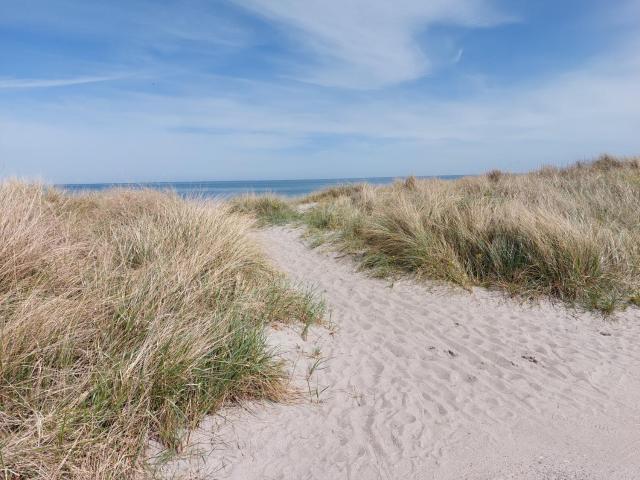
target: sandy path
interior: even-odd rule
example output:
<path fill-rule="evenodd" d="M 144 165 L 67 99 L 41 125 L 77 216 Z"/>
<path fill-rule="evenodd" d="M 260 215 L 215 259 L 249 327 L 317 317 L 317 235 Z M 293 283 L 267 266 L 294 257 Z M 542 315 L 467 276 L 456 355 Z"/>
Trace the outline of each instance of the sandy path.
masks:
<path fill-rule="evenodd" d="M 325 296 L 335 328 L 313 327 L 306 341 L 301 338 L 299 328 L 270 332 L 270 340 L 290 363 L 294 383 L 305 389 L 306 397 L 296 405 L 258 405 L 250 412 L 231 409 L 225 412 L 226 419 L 211 417 L 191 438 L 200 456 L 170 464 L 164 473 L 181 478 L 262 479 L 604 479 L 640 479 L 640 315 L 637 310 L 624 312 L 614 324 L 587 314 L 576 315 L 545 303 L 537 307 L 522 306 L 485 291 L 453 292 L 441 287 L 429 289 L 403 281 L 393 284 L 357 273 L 349 259 L 338 259 L 334 254 L 306 248 L 293 230 L 271 229 L 258 233 L 274 263 L 296 281 L 314 286 Z M 322 361 L 311 375 L 307 374 L 318 356 Z"/>

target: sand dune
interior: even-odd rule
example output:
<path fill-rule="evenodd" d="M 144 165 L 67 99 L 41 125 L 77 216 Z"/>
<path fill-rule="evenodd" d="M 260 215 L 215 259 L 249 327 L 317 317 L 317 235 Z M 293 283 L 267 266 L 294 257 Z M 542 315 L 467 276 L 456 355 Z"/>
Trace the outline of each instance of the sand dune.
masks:
<path fill-rule="evenodd" d="M 636 308 L 620 314 L 611 322 L 594 315 L 572 312 L 545 302 L 535 306 L 522 305 L 481 289 L 469 292 L 368 278 L 356 271 L 352 262 L 333 253 L 307 249 L 294 229 L 274 228 L 258 233 L 273 262 L 297 282 L 315 286 L 326 299 L 330 315 L 329 326 L 313 327 L 304 341 L 299 329 L 270 331 L 270 340 L 289 364 L 293 382 L 304 394 L 294 405 L 253 405 L 250 412 L 235 407 L 205 421 L 191 437 L 190 458 L 169 463 L 162 472 L 167 476 L 181 478 L 261 479 L 640 479 L 640 314 Z"/>

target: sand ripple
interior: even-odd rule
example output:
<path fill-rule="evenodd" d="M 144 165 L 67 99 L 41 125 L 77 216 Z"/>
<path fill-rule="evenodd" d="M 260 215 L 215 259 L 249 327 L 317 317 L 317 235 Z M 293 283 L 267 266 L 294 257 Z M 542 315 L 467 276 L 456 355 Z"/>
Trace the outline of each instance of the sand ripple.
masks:
<path fill-rule="evenodd" d="M 306 395 L 295 405 L 255 405 L 250 412 L 229 408 L 222 417 L 210 417 L 192 437 L 191 458 L 170 463 L 163 473 L 178 478 L 264 479 L 577 479 L 640 479 L 640 315 L 637 309 L 622 313 L 615 322 L 549 305 L 524 306 L 478 288 L 471 293 L 436 287 L 372 279 L 355 271 L 353 263 L 332 253 L 307 249 L 292 229 L 276 228 L 258 233 L 272 261 L 295 281 L 316 287 L 328 302 L 331 326 L 313 328 L 304 342 L 298 328 L 272 331 L 269 339 L 289 363 L 293 381 Z"/>

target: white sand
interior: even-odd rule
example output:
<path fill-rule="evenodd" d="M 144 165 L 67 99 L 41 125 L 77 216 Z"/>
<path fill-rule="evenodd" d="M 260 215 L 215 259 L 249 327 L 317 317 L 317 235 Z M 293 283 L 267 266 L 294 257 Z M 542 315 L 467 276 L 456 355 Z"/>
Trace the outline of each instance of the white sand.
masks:
<path fill-rule="evenodd" d="M 293 382 L 306 392 L 296 405 L 254 405 L 251 412 L 236 408 L 226 409 L 224 418 L 210 417 L 191 438 L 194 444 L 188 452 L 201 455 L 168 464 L 163 473 L 174 478 L 267 479 L 571 479 L 640 480 L 640 314 L 636 308 L 619 315 L 615 323 L 549 305 L 525 306 L 478 288 L 471 293 L 402 282 L 393 284 L 356 273 L 352 262 L 334 254 L 306 248 L 293 230 L 271 229 L 259 234 L 272 261 L 298 283 L 315 285 L 326 300 L 334 328 L 314 327 L 304 342 L 299 327 L 270 332 L 270 340 L 288 360 Z M 307 381 L 308 369 L 315 361 L 314 354 L 324 360 Z"/>

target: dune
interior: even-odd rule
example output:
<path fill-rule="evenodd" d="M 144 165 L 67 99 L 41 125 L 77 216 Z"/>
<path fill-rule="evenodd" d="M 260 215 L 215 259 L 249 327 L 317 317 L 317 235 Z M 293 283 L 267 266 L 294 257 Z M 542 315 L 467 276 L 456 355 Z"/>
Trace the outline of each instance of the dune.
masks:
<path fill-rule="evenodd" d="M 530 305 L 478 287 L 470 291 L 434 284 L 376 279 L 358 271 L 352 259 L 326 250 L 310 249 L 301 238 L 301 231 L 285 227 L 272 227 L 256 232 L 273 264 L 295 281 L 315 287 L 327 302 L 328 315 L 324 325 L 317 325 L 302 333 L 300 327 L 271 328 L 268 341 L 287 365 L 291 383 L 300 394 L 291 404 L 245 403 L 245 408 L 231 407 L 207 418 L 192 435 L 184 455 L 159 467 L 159 473 L 166 478 L 270 479 L 577 479 L 639 479 L 640 469 L 640 313 L 634 306 L 607 319 L 596 313 L 579 311 L 545 300 Z"/>
<path fill-rule="evenodd" d="M 0 183 L 0 444 L 0 479 L 92 480 L 149 478 L 144 452 L 150 438 L 177 451 L 184 433 L 208 414 L 237 399 L 266 398 L 276 401 L 289 396 L 284 369 L 269 353 L 264 336 L 264 324 L 289 321 L 310 324 L 322 316 L 322 305 L 305 292 L 295 290 L 269 265 L 252 236 L 253 221 L 231 213 L 225 205 L 201 201 L 186 201 L 173 194 L 144 190 L 119 190 L 73 195 L 49 187 L 12 181 Z"/>

